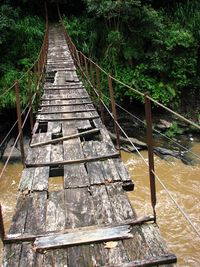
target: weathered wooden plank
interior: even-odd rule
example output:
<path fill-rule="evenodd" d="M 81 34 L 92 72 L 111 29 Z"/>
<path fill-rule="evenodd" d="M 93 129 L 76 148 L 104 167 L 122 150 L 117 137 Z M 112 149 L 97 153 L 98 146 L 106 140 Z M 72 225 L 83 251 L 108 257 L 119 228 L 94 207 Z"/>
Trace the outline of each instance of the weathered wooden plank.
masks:
<path fill-rule="evenodd" d="M 48 184 L 49 174 L 50 169 L 47 165 L 47 167 L 41 167 L 35 168 L 34 176 L 32 184 L 31 191 L 42 191 L 46 190 L 47 192 L 48 188 Z"/>
<path fill-rule="evenodd" d="M 44 111 L 42 110 L 37 113 L 40 115 L 44 115 L 59 114 L 71 114 L 76 113 L 74 114 L 81 113 L 92 112 L 97 111 L 94 108 L 90 109 L 83 109 L 69 110 L 71 111 L 64 109 L 66 110 L 62 109 L 64 110 L 56 110 L 56 108 L 52 108 L 52 110 L 50 111 Z"/>
<path fill-rule="evenodd" d="M 25 196 L 20 195 L 17 200 L 17 204 L 16 206 L 14 215 L 12 219 L 11 225 L 9 230 L 9 234 L 22 233 L 24 232 L 25 228 L 27 213 L 29 208 L 30 202 L 30 198 L 29 196 L 23 197 Z"/>
<path fill-rule="evenodd" d="M 64 114 L 52 114 L 51 116 L 47 115 L 37 115 L 37 120 L 42 122 L 43 121 L 48 121 L 46 122 L 53 121 L 65 121 L 82 120 L 88 120 L 96 118 L 98 118 L 98 116 L 97 112 L 93 112 L 87 113 L 89 112 L 85 112 L 83 113 L 78 113 L 72 114 L 74 113 Z"/>
<path fill-rule="evenodd" d="M 173 254 L 165 254 L 167 255 L 162 255 L 158 257 L 154 258 L 152 257 L 148 259 L 141 260 L 137 260 L 121 264 L 109 265 L 103 266 L 106 267 L 147 267 L 158 266 L 166 264 L 170 264 L 178 262 L 177 261 L 177 259 L 175 255 Z"/>
<path fill-rule="evenodd" d="M 22 192 L 26 191 L 30 191 L 32 186 L 33 178 L 34 178 L 35 168 L 25 168 L 22 172 L 21 179 L 20 177 L 20 182 L 18 187 L 18 191 L 19 190 Z"/>
<path fill-rule="evenodd" d="M 152 257 L 152 255 L 149 247 L 147 243 L 143 234 L 140 226 L 136 226 L 134 227 L 133 227 L 131 232 L 133 235 L 133 239 L 125 240 L 123 242 L 125 248 L 129 257 L 130 261 L 137 260 L 141 260 L 146 259 Z"/>
<path fill-rule="evenodd" d="M 72 228 L 66 228 L 62 230 L 58 230 L 48 231 L 48 229 L 45 233 L 41 234 L 23 234 L 19 233 L 11 234 L 6 235 L 4 241 L 6 244 L 9 243 L 24 242 L 33 241 L 37 238 L 45 236 L 51 236 L 54 234 L 62 234 L 72 232 L 77 234 L 81 229 L 82 231 L 89 230 L 95 230 L 97 229 L 97 225 L 91 225 L 93 226 L 88 226 L 71 229 Z M 145 216 L 147 217 L 143 217 L 136 219 L 130 219 L 123 221 L 122 221 L 119 223 L 115 222 L 109 223 L 109 222 L 105 224 L 105 223 L 101 225 L 98 225 L 98 228 L 103 227 L 111 227 L 127 225 L 131 226 L 142 225 L 143 223 L 155 221 L 153 216 Z M 95 216 L 96 222 L 97 220 L 96 224 L 98 224 L 98 219 L 97 221 L 98 216 Z M 62 192 L 64 191 L 60 191 L 58 192 Z"/>
<path fill-rule="evenodd" d="M 86 166 L 90 182 L 91 185 L 100 184 L 104 184 L 105 182 L 103 173 L 102 168 L 102 163 L 99 161 L 95 161 L 97 162 L 90 162 L 86 163 Z M 94 149 L 93 144 L 90 140 L 90 142 L 84 142 L 83 147 L 83 151 L 85 155 L 85 157 L 87 157 L 91 156 L 96 157 L 97 155 L 95 148 Z"/>
<path fill-rule="evenodd" d="M 51 150 L 50 161 L 52 162 L 59 161 L 63 161 L 64 157 L 63 145 L 61 144 L 53 144 L 55 145 L 51 145 Z"/>
<path fill-rule="evenodd" d="M 45 142 L 36 143 L 30 147 L 44 146 L 42 145 L 44 145 L 57 143 L 61 141 L 64 141 L 72 139 L 79 137 L 81 137 L 93 135 L 96 133 L 99 133 L 99 129 L 94 129 L 86 131 L 80 133 L 66 136 L 59 138 L 58 138 Z"/>
<path fill-rule="evenodd" d="M 61 106 L 66 107 L 74 105 L 75 106 L 81 106 L 85 107 L 83 106 L 87 104 L 92 104 L 92 102 L 91 101 L 87 101 L 83 102 L 85 101 L 79 102 L 77 101 L 73 103 L 71 101 L 59 100 L 61 101 L 57 100 L 55 102 L 54 100 L 52 104 L 51 101 L 45 101 L 45 104 L 41 104 L 41 108 L 46 107 L 50 108 L 51 107 L 56 107 Z"/>
<path fill-rule="evenodd" d="M 46 229 L 49 231 L 52 231 L 61 230 L 65 228 L 65 212 L 64 195 L 64 191 L 58 191 L 54 192 L 50 192 L 49 194 L 49 197 L 47 203 L 46 225 Z"/>
<path fill-rule="evenodd" d="M 89 226 L 94 224 L 95 222 L 95 218 L 94 220 L 95 215 L 95 211 L 93 203 L 93 200 L 89 190 L 88 189 L 88 188 L 83 187 L 85 188 L 77 188 L 72 190 L 70 189 L 66 189 L 65 191 L 65 195 L 66 215 L 66 227 L 72 227 L 70 228 Z"/>
<path fill-rule="evenodd" d="M 8 244 L 4 246 L 3 257 L 3 267 L 18 267 L 19 265 L 20 258 L 21 254 L 21 244 Z"/>
<path fill-rule="evenodd" d="M 115 158 L 118 158 L 119 156 L 119 154 L 117 152 L 116 154 L 112 154 L 103 156 L 99 156 L 90 158 L 84 158 L 72 160 L 57 161 L 53 162 L 49 161 L 50 162 L 45 162 L 33 163 L 25 162 L 27 168 L 28 167 L 37 167 L 52 166 L 65 165 L 69 164 L 69 165 L 85 163 L 90 162 L 92 162 L 104 160 Z"/>
<path fill-rule="evenodd" d="M 122 159 L 114 159 L 113 161 L 120 177 L 123 182 L 130 181 L 132 181 L 128 172 L 124 164 L 121 160 Z"/>
<path fill-rule="evenodd" d="M 64 186 L 65 188 L 76 187 L 81 187 L 88 186 L 89 184 L 89 180 L 87 172 L 84 165 L 84 161 L 81 162 L 77 161 L 79 162 L 75 162 L 79 165 L 74 164 L 70 166 L 65 165 L 64 168 Z M 82 158 L 84 159 L 81 143 L 79 138 L 76 138 L 71 140 L 65 141 L 63 142 L 64 152 L 64 159 L 67 160 L 74 160 L 78 158 Z"/>
<path fill-rule="evenodd" d="M 120 183 L 116 183 L 107 185 L 106 184 L 106 188 L 108 193 L 109 199 L 111 199 L 110 204 L 112 208 L 115 219 L 117 222 L 121 222 L 125 220 L 132 219 L 136 219 L 136 215 L 126 194 L 123 190 Z"/>
<path fill-rule="evenodd" d="M 21 255 L 20 259 L 19 266 L 34 266 L 34 263 L 36 255 L 34 251 L 33 250 L 32 244 L 26 242 L 22 244 Z"/>
<path fill-rule="evenodd" d="M 94 230 L 96 231 L 85 231 L 81 232 L 81 231 L 77 234 L 70 233 L 61 235 L 56 235 L 49 237 L 45 237 L 37 238 L 34 243 L 34 246 L 36 250 L 44 249 L 55 248 L 66 246 L 70 246 L 80 244 L 89 243 L 112 240 L 118 240 L 123 239 L 132 238 L 132 234 L 130 234 L 130 231 L 129 226 L 118 226 L 118 227 L 99 229 Z"/>
<path fill-rule="evenodd" d="M 92 196 L 94 205 L 95 213 L 95 220 L 97 224 L 100 224 L 113 223 L 115 218 L 113 212 L 109 197 L 108 196 L 105 185 L 104 187 L 103 185 L 100 186 L 94 186 L 90 187 L 90 189 Z"/>
<path fill-rule="evenodd" d="M 36 192 L 32 193 L 30 197 L 31 201 L 31 205 L 29 207 L 27 216 L 26 221 L 25 233 L 33 233 L 37 234 L 42 233 L 45 231 L 46 227 L 45 223 L 46 221 L 46 212 L 47 196 L 47 192 L 43 192 L 45 191 L 41 192 Z"/>
<path fill-rule="evenodd" d="M 69 266 L 78 267 L 86 267 L 83 255 L 82 247 L 81 246 L 78 246 L 74 247 L 69 247 L 68 250 L 68 262 Z"/>
<path fill-rule="evenodd" d="M 59 133 L 61 133 L 62 127 L 60 122 L 48 122 L 48 126 L 47 131 L 52 134 Z M 35 143 L 34 144 L 35 146 Z"/>

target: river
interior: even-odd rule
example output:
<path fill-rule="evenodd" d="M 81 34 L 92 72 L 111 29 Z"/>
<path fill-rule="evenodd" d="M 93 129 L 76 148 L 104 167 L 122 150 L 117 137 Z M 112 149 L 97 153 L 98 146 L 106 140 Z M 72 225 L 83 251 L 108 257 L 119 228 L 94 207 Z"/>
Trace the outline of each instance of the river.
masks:
<path fill-rule="evenodd" d="M 193 231 L 190 226 L 171 200 L 164 189 L 163 189 L 157 181 L 157 204 L 156 208 L 157 216 L 157 221 L 162 235 L 166 241 L 171 252 L 175 253 L 178 258 L 178 266 L 183 267 L 200 267 L 200 240 Z M 180 160 L 172 158 L 167 161 L 163 160 L 158 157 L 155 157 L 155 166 L 156 172 L 169 191 L 171 192 L 173 196 L 184 209 L 197 228 L 200 229 L 200 165 L 190 166 L 183 164 Z M 142 216 L 152 214 L 150 202 L 148 171 L 146 166 L 142 159 L 137 154 L 133 154 L 122 152 L 122 158 L 129 171 L 132 178 L 135 184 L 135 190 L 128 193 L 131 202 L 136 209 L 138 216 Z M 22 169 L 22 164 L 10 164 L 0 182 L 0 202 L 3 206 L 4 219 L 6 228 L 8 230 L 15 205 L 17 196 L 17 187 Z M 196 153 L 200 155 L 200 143 L 194 143 L 192 149 Z M 147 152 L 143 150 L 142 154 L 144 158 L 147 158 Z M 0 261 L 2 257 L 2 244 L 0 244 Z M 4 165 L 0 164 L 0 172 L 3 166 Z"/>

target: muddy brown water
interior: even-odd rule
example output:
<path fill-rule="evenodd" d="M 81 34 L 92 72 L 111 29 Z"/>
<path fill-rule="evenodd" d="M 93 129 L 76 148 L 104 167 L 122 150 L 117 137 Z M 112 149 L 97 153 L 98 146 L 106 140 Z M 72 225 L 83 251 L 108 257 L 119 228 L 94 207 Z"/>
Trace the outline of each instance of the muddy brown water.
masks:
<path fill-rule="evenodd" d="M 165 191 L 157 181 L 157 204 L 156 208 L 157 214 L 157 221 L 162 235 L 166 241 L 171 252 L 175 253 L 178 258 L 178 262 L 177 266 L 186 267 L 200 267 L 200 238 L 198 238 L 184 218 L 170 199 Z M 179 160 L 172 158 L 167 161 L 155 157 L 156 172 L 177 201 L 185 210 L 193 222 L 196 228 L 200 229 L 200 165 L 192 166 L 185 165 Z M 131 176 L 135 183 L 135 191 L 127 193 L 131 202 L 136 210 L 138 216 L 150 215 L 152 212 L 150 202 L 148 171 L 146 165 L 138 155 L 122 152 L 122 158 L 129 171 Z M 7 169 L 0 183 L 0 203 L 2 203 L 3 208 L 3 212 L 6 230 L 9 229 L 11 219 L 16 204 L 17 194 L 17 188 L 22 169 L 22 164 L 10 164 Z M 195 143 L 192 148 L 194 152 L 200 155 L 200 143 Z M 51 184 L 51 189 L 56 190 L 60 188 L 61 183 L 58 178 L 57 184 Z M 0 263 L 2 258 L 2 245 L 0 242 Z M 147 152 L 145 151 L 141 154 L 147 159 Z M 0 163 L 0 172 L 3 166 Z"/>

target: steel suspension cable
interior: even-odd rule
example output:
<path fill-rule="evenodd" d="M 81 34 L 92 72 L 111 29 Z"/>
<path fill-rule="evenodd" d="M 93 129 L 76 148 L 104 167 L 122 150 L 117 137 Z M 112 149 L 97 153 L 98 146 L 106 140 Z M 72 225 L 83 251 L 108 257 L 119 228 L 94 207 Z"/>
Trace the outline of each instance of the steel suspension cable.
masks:
<path fill-rule="evenodd" d="M 150 96 L 146 96 L 147 98 L 159 106 L 171 113 L 178 117 L 182 120 L 190 124 L 199 129 L 200 129 L 200 126 L 197 124 L 188 119 L 176 112 L 164 105 L 157 101 L 151 97 Z M 135 82 L 133 80 L 134 85 L 136 88 L 136 89 L 128 85 L 114 77 L 110 75 L 111 79 L 120 84 L 133 91 L 144 98 L 145 94 L 139 91 L 139 88 Z M 96 64 L 101 71 L 102 72 L 107 75 L 109 74 L 104 70 L 97 64 L 89 58 L 85 56 L 82 52 L 78 51 L 80 53 L 87 59 L 94 64 Z"/>
<path fill-rule="evenodd" d="M 188 152 L 193 155 L 200 160 L 200 156 L 189 149 L 180 144 L 171 138 L 157 130 L 153 128 L 153 131 L 159 134 L 164 137 L 170 141 L 171 141 L 178 146 L 183 149 L 187 152 Z M 133 114 L 131 113 L 127 110 L 117 103 L 116 102 L 116 106 L 117 106 L 132 117 L 139 121 L 140 122 L 144 125 L 145 125 L 144 121 L 143 121 Z M 110 101 L 109 97 L 108 97 L 104 94 L 102 92 L 102 95 Z"/>
<path fill-rule="evenodd" d="M 186 220 L 190 225 L 195 233 L 196 233 L 199 238 L 200 238 L 200 234 L 199 231 L 191 220 L 187 214 L 184 210 L 178 203 L 174 198 L 171 193 L 167 188 L 163 182 L 161 180 L 157 174 L 152 170 L 151 170 L 154 174 L 157 180 L 161 185 L 167 193 L 170 198 L 173 202 L 177 208 L 179 210 Z M 121 126 L 116 120 L 115 122 L 119 128 L 129 141 L 130 143 L 137 152 L 146 165 L 148 168 L 149 166 L 149 165 L 147 161 L 139 151 L 135 145 L 133 143 L 124 130 Z M 104 106 L 107 111 L 112 118 L 114 119 L 114 118 L 111 112 L 103 101 L 102 99 L 101 102 Z M 95 93 L 98 97 L 99 95 L 95 88 L 89 80 L 87 80 L 88 82 L 95 92 Z M 86 78 L 85 72 L 84 75 Z"/>

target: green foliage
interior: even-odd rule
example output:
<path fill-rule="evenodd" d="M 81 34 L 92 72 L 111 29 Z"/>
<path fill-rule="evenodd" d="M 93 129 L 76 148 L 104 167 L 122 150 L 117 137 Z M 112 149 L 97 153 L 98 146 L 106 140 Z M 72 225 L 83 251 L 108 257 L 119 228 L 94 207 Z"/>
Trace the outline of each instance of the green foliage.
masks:
<path fill-rule="evenodd" d="M 170 138 L 175 136 L 176 135 L 181 134 L 183 133 L 183 129 L 178 126 L 177 122 L 173 122 L 169 129 L 167 129 L 165 133 L 169 138 L 170 136 Z"/>
<path fill-rule="evenodd" d="M 34 16 L 25 16 L 19 8 L 15 8 L 7 4 L 5 4 L 0 6 L 0 55 L 1 59 L 0 66 L 0 96 L 4 91 L 5 89 L 10 87 L 14 82 L 17 79 L 22 76 L 29 66 L 31 66 L 37 57 L 38 52 L 40 47 L 42 43 L 44 32 L 44 23 L 40 17 Z M 3 97 L 0 98 L 0 108 L 5 107 L 11 107 L 15 105 L 15 97 L 13 89 Z M 22 80 L 20 84 L 21 101 L 24 106 L 27 102 L 27 78 Z"/>

